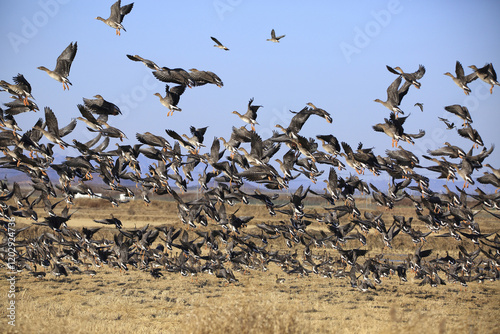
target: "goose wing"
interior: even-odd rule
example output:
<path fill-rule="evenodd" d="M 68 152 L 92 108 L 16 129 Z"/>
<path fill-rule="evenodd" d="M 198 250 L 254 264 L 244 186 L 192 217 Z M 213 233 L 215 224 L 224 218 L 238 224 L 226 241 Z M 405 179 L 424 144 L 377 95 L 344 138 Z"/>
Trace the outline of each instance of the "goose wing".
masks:
<path fill-rule="evenodd" d="M 48 131 L 56 135 L 59 135 L 59 130 L 57 118 L 51 108 L 47 107 L 46 106 L 44 110 L 45 112 L 45 121 Z"/>
<path fill-rule="evenodd" d="M 216 38 L 211 36 L 210 38 L 211 38 L 217 45 L 222 46 L 224 45 Z"/>
<path fill-rule="evenodd" d="M 144 63 L 147 67 L 153 70 L 160 70 L 160 68 L 157 64 L 150 60 L 143 58 L 138 55 L 130 55 L 128 54 L 126 55 L 130 60 L 135 61 L 140 61 Z"/>
<path fill-rule="evenodd" d="M 70 68 L 71 66 L 77 51 L 77 42 L 73 43 L 70 43 L 57 59 L 56 66 L 54 70 L 54 72 L 56 72 L 60 74 L 65 77 L 69 76 Z"/>

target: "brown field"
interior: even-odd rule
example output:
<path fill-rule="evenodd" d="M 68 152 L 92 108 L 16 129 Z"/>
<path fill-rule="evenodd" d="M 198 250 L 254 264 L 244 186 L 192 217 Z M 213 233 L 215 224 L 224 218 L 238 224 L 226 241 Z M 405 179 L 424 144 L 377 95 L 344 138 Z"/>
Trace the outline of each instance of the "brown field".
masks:
<path fill-rule="evenodd" d="M 7 326 L 7 268 L 1 268 L 0 290 L 2 294 L 0 301 L 1 332 L 12 333 L 211 333 L 418 333 L 500 333 L 500 286 L 497 281 L 471 282 L 467 288 L 448 282 L 441 287 L 419 286 L 420 281 L 408 272 L 408 283 L 400 282 L 397 276 L 387 278 L 373 290 L 364 293 L 350 287 L 350 278 L 323 278 L 312 273 L 304 277 L 285 274 L 277 264 L 269 263 L 266 271 L 252 269 L 234 272 L 238 282 L 229 284 L 224 280 L 202 272 L 189 277 L 163 271 L 163 277 L 155 280 L 148 272 L 132 268 L 126 273 L 108 267 L 94 268 L 97 272 L 95 278 L 77 273 L 64 278 L 56 278 L 49 274 L 43 279 L 35 279 L 26 270 L 16 275 L 16 327 Z M 123 221 L 124 229 L 151 225 L 167 224 L 186 229 L 178 220 L 174 202 L 154 201 L 147 209 L 141 201 L 135 201 L 113 208 L 103 200 L 78 200 L 75 206 L 78 210 L 67 224 L 71 228 L 98 226 L 102 228 L 93 239 L 110 238 L 117 230 L 93 223 L 92 219 L 109 218 L 111 213 Z M 384 258 L 401 259 L 414 252 L 415 247 L 408 236 L 400 234 L 394 240 L 392 250 L 383 250 L 383 243 L 378 232 L 370 231 L 366 248 L 370 258 L 384 251 Z M 273 220 L 261 206 L 249 205 L 228 207 L 228 213 L 241 206 L 237 214 L 256 216 L 243 231 L 257 231 L 256 223 L 286 220 L 286 216 L 278 214 Z M 459 243 L 448 238 L 436 238 L 429 236 L 423 249 L 434 249 L 429 259 L 448 254 L 457 257 Z M 482 212 L 476 216 L 483 233 L 498 231 L 498 221 Z M 286 247 L 282 237 L 274 241 L 270 240 L 267 251 L 293 252 L 297 249 L 300 260 L 304 246 L 298 244 L 292 249 Z M 411 206 L 399 205 L 392 210 L 383 212 L 386 222 L 392 222 L 392 214 L 415 215 Z M 18 241 L 36 236 L 47 230 L 45 227 L 33 226 L 18 236 Z M 331 248 L 312 248 L 313 254 L 339 258 L 338 252 Z M 360 210 L 378 210 L 361 199 L 357 201 Z M 313 232 L 326 228 L 315 221 L 307 230 Z M 348 241 L 346 248 L 360 248 L 359 241 Z M 473 244 L 462 240 L 462 245 L 469 250 L 473 250 Z M 276 274 L 286 279 L 283 284 L 276 284 Z M 426 227 L 414 221 L 415 228 L 426 231 Z M 17 219 L 19 228 L 30 221 Z M 316 203 L 308 203 L 306 213 Z M 340 223 L 349 222 L 345 216 Z M 210 221 L 209 226 L 200 230 L 214 227 Z"/>

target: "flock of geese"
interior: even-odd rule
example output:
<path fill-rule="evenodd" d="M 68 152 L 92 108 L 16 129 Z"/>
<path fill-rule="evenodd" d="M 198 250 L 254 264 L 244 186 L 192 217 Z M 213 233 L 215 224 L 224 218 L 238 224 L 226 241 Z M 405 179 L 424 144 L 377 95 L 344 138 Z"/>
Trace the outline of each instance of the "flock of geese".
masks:
<path fill-rule="evenodd" d="M 397 274 L 401 281 L 407 281 L 406 271 L 412 269 L 420 283 L 436 286 L 455 281 L 465 286 L 470 281 L 499 280 L 500 234 L 483 233 L 475 215 L 483 209 L 499 220 L 500 194 L 484 192 L 478 185 L 472 194 L 468 187 L 477 183 L 500 188 L 500 170 L 483 163 L 495 147 L 485 148 L 478 131 L 472 128 L 472 117 L 464 105 L 446 105 L 445 110 L 463 120 L 461 128 L 442 118 L 449 130 L 456 128 L 459 135 L 471 140 L 472 144 L 468 151 L 450 143 L 421 157 L 435 164 L 427 167 L 420 165 L 420 158 L 400 145 L 400 140 L 411 144 L 426 134 L 422 129 L 416 134 L 406 133 L 404 128 L 407 118 L 400 105 L 412 86 L 419 88 L 426 69 L 421 64 L 415 73 L 405 72 L 399 67 L 386 67 L 397 76 L 387 89 L 387 101 L 375 100 L 390 110 L 390 116 L 372 128 L 392 138 L 392 148 L 382 157 L 360 143 L 356 150 L 330 133 L 317 134 L 315 138 L 306 138 L 299 133 L 310 117 L 318 117 L 332 124 L 332 117 L 328 112 L 309 103 L 299 111 L 291 111 L 289 126 L 277 124 L 271 137 L 263 138 L 256 132 L 258 111 L 262 107 L 250 99 L 245 113 L 234 112 L 242 123 L 232 127 L 230 138 L 216 137 L 209 145 L 204 139 L 207 128 L 190 127 L 188 135 L 165 129 L 166 136 L 148 132 L 135 134 L 138 144 L 121 144 L 128 138 L 120 129 L 109 124 L 113 116 L 121 114 L 120 108 L 99 95 L 84 99 L 77 107 L 81 115 L 62 128 L 50 106 L 44 108 L 44 118 L 40 118 L 32 128 L 24 132 L 16 123 L 15 115 L 38 110 L 29 83 L 21 73 L 10 82 L 2 80 L 0 86 L 13 99 L 0 110 L 0 146 L 5 155 L 0 160 L 0 167 L 25 173 L 32 189 L 21 189 L 20 184 L 1 181 L 0 205 L 4 238 L 0 248 L 0 258 L 7 267 L 8 239 L 31 227 L 13 229 L 8 225 L 20 217 L 31 219 L 34 225 L 47 226 L 38 236 L 16 240 L 15 270 L 31 272 L 37 278 L 46 276 L 45 267 L 56 277 L 79 273 L 95 275 L 98 267 L 107 266 L 122 271 L 133 269 L 147 271 L 156 279 L 171 271 L 184 275 L 213 274 L 231 283 L 238 281 L 233 271 L 248 270 L 266 270 L 272 262 L 286 273 L 307 276 L 313 273 L 325 277 L 348 278 L 352 286 L 366 292 L 382 283 L 381 277 Z M 117 196 L 140 197 L 148 204 L 153 194 L 175 201 L 179 219 L 186 227 L 176 228 L 168 222 L 159 226 L 130 229 L 123 228 L 119 217 L 96 217 L 95 222 L 117 228 L 112 240 L 94 238 L 100 228 L 71 228 L 75 194 L 84 194 L 103 198 L 114 206 L 127 205 Z M 130 60 L 144 63 L 158 80 L 166 83 L 166 95 L 155 94 L 169 111 L 167 116 L 180 109 L 177 105 L 185 88 L 213 84 L 223 87 L 222 81 L 214 72 L 163 67 L 137 55 L 126 55 Z M 379 235 L 386 248 L 391 248 L 395 238 L 410 238 L 416 245 L 415 252 L 403 260 L 397 261 L 381 254 L 370 257 L 366 246 L 368 234 Z M 499 85 L 492 64 L 480 68 L 470 66 L 473 72 L 465 76 L 462 65 L 456 61 L 456 77 L 446 72 L 467 95 L 471 90 L 467 84 L 478 78 L 492 86 Z M 59 56 L 53 71 L 39 66 L 68 90 L 70 68 L 77 51 L 77 42 L 70 44 Z M 269 221 L 255 222 L 253 231 L 246 227 L 254 216 L 243 216 L 230 208 L 238 203 L 250 204 L 259 203 L 271 217 L 281 213 L 283 218 L 274 224 Z M 450 239 L 451 247 L 460 249 L 458 257 L 447 256 L 430 258 L 432 249 L 424 249 L 426 239 L 431 236 Z M 98 18 L 120 33 L 123 17 L 132 11 L 133 3 L 122 7 L 119 0 L 111 8 L 109 19 Z M 290 181 L 302 175 L 314 183 L 324 172 L 321 165 L 330 167 L 322 192 L 302 185 L 292 191 L 289 187 Z M 459 176 L 464 182 L 463 187 L 431 189 L 431 180 L 417 171 L 433 171 L 438 179 L 456 180 Z M 376 203 L 386 209 L 382 212 L 360 211 L 356 205 L 356 195 L 370 194 Z M 387 173 L 392 180 L 385 192 L 371 183 L 367 184 L 362 177 L 367 170 L 376 175 Z M 85 143 L 67 139 L 79 121 L 96 137 Z M 415 215 L 407 217 L 390 214 L 390 210 L 402 200 L 415 204 Z M 54 162 L 54 149 L 76 148 L 80 155 Z M 198 199 L 186 202 L 181 195 L 196 181 L 202 191 Z M 305 199 L 309 196 L 320 197 L 329 206 L 320 211 L 318 207 L 306 208 Z M 97 174 L 108 190 L 107 194 L 97 194 L 91 181 Z M 270 239 L 281 239 L 288 250 L 268 250 Z M 325 228 L 312 232 L 308 227 L 314 220 Z M 424 232 L 412 223 L 415 218 L 427 228 Z M 48 176 L 49 168 L 58 174 L 57 182 Z M 270 41 L 277 42 L 285 36 L 276 36 L 273 29 Z M 141 155 L 151 162 L 146 167 L 138 161 Z M 339 176 L 336 170 L 354 172 L 347 177 Z M 111 139 L 118 139 L 115 149 L 108 149 Z M 135 183 L 139 190 L 123 185 L 125 181 Z M 229 50 L 216 39 L 212 37 L 218 48 Z M 478 177 L 472 174 L 485 168 L 490 168 Z M 204 171 L 196 178 L 192 174 L 196 168 Z M 40 211 L 40 203 L 44 209 L 43 217 L 39 217 Z M 286 280 L 277 276 L 277 284 Z M 201 153 L 206 146 L 210 146 L 208 152 Z"/>

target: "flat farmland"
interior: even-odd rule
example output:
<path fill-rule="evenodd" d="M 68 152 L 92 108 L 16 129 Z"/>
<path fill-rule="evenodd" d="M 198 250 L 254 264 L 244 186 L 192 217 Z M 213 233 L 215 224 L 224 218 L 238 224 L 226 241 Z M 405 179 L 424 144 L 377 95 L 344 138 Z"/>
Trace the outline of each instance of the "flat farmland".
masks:
<path fill-rule="evenodd" d="M 79 264 L 63 256 L 67 245 L 54 243 L 55 252 L 66 267 L 75 270 L 66 276 L 57 277 L 51 274 L 52 268 L 37 268 L 47 273 L 44 278 L 35 278 L 29 270 L 19 271 L 16 276 L 16 327 L 5 326 L 7 333 L 86 333 L 90 332 L 185 333 L 331 333 L 397 333 L 403 331 L 411 333 L 497 333 L 500 310 L 500 290 L 498 282 L 487 279 L 470 281 L 465 286 L 448 278 L 444 272 L 438 272 L 446 284 L 434 287 L 429 284 L 421 285 L 423 280 L 408 268 L 407 282 L 403 282 L 394 271 L 366 292 L 351 285 L 351 266 L 341 261 L 340 253 L 328 243 L 322 246 L 309 245 L 310 257 L 306 256 L 306 246 L 302 241 L 287 247 L 284 237 L 269 238 L 267 246 L 252 236 L 253 244 L 265 250 L 264 254 L 279 254 L 290 260 L 286 263 L 269 260 L 269 255 L 252 256 L 249 263 L 241 263 L 235 254 L 248 247 L 237 242 L 245 236 L 261 234 L 258 224 L 284 224 L 290 216 L 279 213 L 272 218 L 260 205 L 237 204 L 226 208 L 229 215 L 237 210 L 238 216 L 255 216 L 236 236 L 226 242 L 219 242 L 217 251 L 209 250 L 205 242 L 197 259 L 188 256 L 184 266 L 191 268 L 207 266 L 209 254 L 220 254 L 220 263 L 234 275 L 234 280 L 221 276 L 220 271 L 190 270 L 187 274 L 173 268 L 183 256 L 180 248 L 164 249 L 161 256 L 170 260 L 162 266 L 155 264 L 152 254 L 149 263 L 138 261 L 135 266 L 129 263 L 127 271 L 113 267 L 111 258 L 107 265 L 82 254 Z M 67 223 L 70 230 L 80 231 L 84 228 L 101 227 L 92 238 L 97 241 L 112 240 L 119 230 L 92 221 L 114 216 L 122 221 L 124 232 L 145 228 L 152 230 L 162 225 L 186 232 L 189 241 L 198 242 L 204 240 L 196 232 L 225 230 L 210 220 L 207 227 L 199 226 L 194 230 L 179 221 L 175 202 L 154 201 L 148 206 L 137 200 L 114 208 L 103 200 L 78 200 L 73 208 L 78 209 Z M 394 238 L 391 249 L 385 248 L 381 234 L 372 228 L 367 235 L 365 247 L 358 240 L 348 240 L 341 249 L 367 249 L 367 253 L 356 261 L 363 265 L 368 258 L 394 266 L 407 263 L 416 248 L 408 235 L 401 233 Z M 435 237 L 438 233 L 428 235 L 422 249 L 432 249 L 431 255 L 422 260 L 422 264 L 435 262 L 448 254 L 456 259 L 461 258 L 459 245 L 471 252 L 476 248 L 471 242 Z M 376 214 L 382 213 L 387 225 L 391 224 L 393 215 L 414 216 L 413 206 L 400 205 L 392 210 L 381 209 L 362 199 L 357 199 L 358 206 Z M 18 235 L 16 241 L 19 245 L 47 233 L 58 234 L 46 227 L 33 225 Z M 497 232 L 498 222 L 482 211 L 476 217 L 483 233 Z M 313 221 L 301 235 L 302 240 L 330 232 L 324 223 Z M 305 213 L 322 211 L 324 206 L 318 200 L 306 204 Z M 164 243 L 165 235 L 161 232 L 150 248 Z M 415 220 L 412 227 L 426 232 L 425 225 Z M 6 298 L 2 298 L 1 317 L 6 318 Z M 8 279 L 1 279 L 0 284 L 2 292 L 8 289 Z M 345 216 L 340 219 L 340 226 L 348 225 L 352 218 Z M 32 223 L 24 219 L 17 219 L 18 228 Z M 140 258 L 142 254 L 135 243 L 130 248 Z M 481 253 L 474 261 L 477 266 L 486 258 Z M 292 271 L 299 264 L 306 270 L 301 273 Z M 151 272 L 155 267 L 162 276 L 155 278 Z M 317 265 L 324 262 L 317 274 L 311 262 Z M 95 276 L 87 275 L 85 270 L 95 270 Z M 18 246 L 19 253 L 23 255 L 26 247 Z M 7 278 L 8 274 L 5 266 L 0 272 Z M 325 275 L 325 267 L 329 268 L 330 275 Z M 448 265 L 440 264 L 444 271 Z M 363 280 L 358 272 L 359 283 Z"/>

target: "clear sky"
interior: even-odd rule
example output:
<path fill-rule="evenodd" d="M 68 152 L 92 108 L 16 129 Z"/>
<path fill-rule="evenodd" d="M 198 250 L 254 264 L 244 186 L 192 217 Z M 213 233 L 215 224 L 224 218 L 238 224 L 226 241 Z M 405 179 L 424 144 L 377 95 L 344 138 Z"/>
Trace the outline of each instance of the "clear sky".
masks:
<path fill-rule="evenodd" d="M 18 73 L 22 73 L 33 87 L 33 95 L 42 112 L 22 114 L 15 118 L 23 130 L 29 129 L 43 113 L 43 106 L 51 106 L 63 126 L 79 114 L 76 105 L 98 93 L 120 107 L 124 115 L 110 119 L 109 124 L 124 131 L 132 143 L 136 143 L 135 134 L 148 131 L 167 137 L 164 129 L 173 129 L 180 133 L 188 133 L 190 124 L 196 127 L 209 126 L 205 141 L 209 146 L 214 135 L 229 138 L 232 126 L 245 125 L 232 111 L 244 112 L 251 96 L 259 106 L 257 132 L 264 138 L 269 137 L 276 124 L 287 126 L 292 116 L 288 111 L 302 109 L 308 101 L 328 111 L 333 119 L 332 125 L 319 118 L 311 117 L 302 130 L 303 135 L 331 134 L 355 147 L 360 141 L 367 147 L 375 147 L 375 153 L 383 155 L 386 149 L 391 149 L 389 137 L 372 129 L 372 125 L 383 122 L 389 111 L 373 99 L 386 99 L 386 89 L 395 78 L 384 66 L 399 66 L 409 73 L 417 70 L 419 63 L 426 67 L 421 89 L 411 88 L 400 107 L 410 116 L 405 125 L 407 132 L 414 133 L 423 128 L 427 134 L 414 145 L 402 144 L 420 156 L 427 150 L 441 147 L 446 140 L 468 150 L 473 143 L 458 136 L 455 130 L 448 131 L 438 117 L 445 117 L 456 124 L 462 124 L 458 118 L 444 111 L 445 106 L 455 104 L 467 105 L 471 113 L 474 127 L 478 130 L 486 146 L 497 143 L 497 148 L 486 162 L 500 168 L 500 146 L 498 130 L 500 123 L 500 87 L 495 87 L 491 96 L 487 85 L 477 79 L 469 85 L 473 93 L 468 97 L 443 73 L 454 72 L 457 59 L 463 64 L 466 74 L 470 72 L 469 65 L 481 66 L 490 62 L 500 71 L 500 20 L 500 1 L 342 1 L 260 1 L 238 0 L 188 1 L 135 1 L 133 11 L 122 21 L 127 31 L 116 37 L 115 30 L 94 18 L 98 16 L 108 18 L 112 1 L 41 0 L 2 2 L 0 13 L 1 63 L 0 78 L 9 81 Z M 224 88 L 208 85 L 186 90 L 178 105 L 183 110 L 170 117 L 154 93 L 164 94 L 164 83 L 159 82 L 143 64 L 130 61 L 125 54 L 137 54 L 162 66 L 214 71 L 223 80 Z M 68 78 L 74 85 L 64 92 L 61 85 L 36 67 L 43 65 L 52 70 L 59 55 L 69 43 L 77 41 L 79 47 Z M 69 137 L 84 141 L 92 138 L 82 122 Z M 279 43 L 266 42 L 273 27 L 278 35 L 287 34 Z M 214 47 L 210 35 L 217 38 L 231 50 L 224 51 Z M 1 93 L 0 103 L 9 102 L 8 94 Z M 417 102 L 425 104 L 423 113 L 413 105 Z M 429 176 L 431 172 L 419 171 Z"/>

